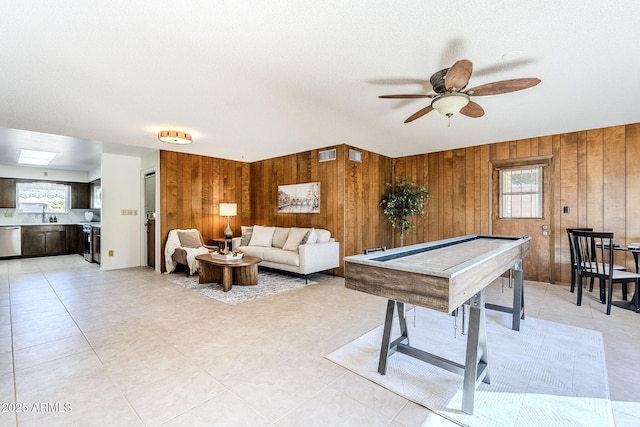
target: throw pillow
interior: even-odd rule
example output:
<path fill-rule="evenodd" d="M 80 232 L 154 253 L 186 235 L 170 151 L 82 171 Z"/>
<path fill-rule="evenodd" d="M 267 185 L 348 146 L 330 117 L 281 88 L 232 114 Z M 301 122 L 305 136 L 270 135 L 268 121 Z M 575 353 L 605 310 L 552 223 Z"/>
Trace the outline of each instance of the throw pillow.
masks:
<path fill-rule="evenodd" d="M 273 236 L 275 231 L 275 227 L 266 227 L 257 225 L 253 227 L 253 231 L 251 239 L 248 246 L 256 246 L 271 247 L 272 245 Z"/>
<path fill-rule="evenodd" d="M 290 229 L 288 228 L 284 228 L 276 227 L 276 229 L 274 233 L 273 238 L 272 246 L 278 248 L 282 248 L 286 242 L 289 234 Z"/>
<path fill-rule="evenodd" d="M 296 230 L 300 231 L 309 232 L 309 233 L 303 241 L 299 244 L 307 244 L 316 243 L 317 237 L 317 236 L 316 232 L 314 228 L 292 228 L 292 230 Z"/>
<path fill-rule="evenodd" d="M 253 226 L 241 226 L 241 231 L 242 235 L 241 240 L 241 246 L 248 246 L 251 239 L 253 230 Z"/>
<path fill-rule="evenodd" d="M 191 248 L 195 248 L 202 247 L 203 245 L 200 238 L 198 231 L 178 231 L 177 233 L 182 247 Z"/>
<path fill-rule="evenodd" d="M 288 237 L 286 242 L 283 247 L 284 250 L 293 251 L 297 251 L 300 244 L 301 244 L 302 240 L 307 238 L 310 232 L 311 231 L 305 230 L 291 230 Z"/>

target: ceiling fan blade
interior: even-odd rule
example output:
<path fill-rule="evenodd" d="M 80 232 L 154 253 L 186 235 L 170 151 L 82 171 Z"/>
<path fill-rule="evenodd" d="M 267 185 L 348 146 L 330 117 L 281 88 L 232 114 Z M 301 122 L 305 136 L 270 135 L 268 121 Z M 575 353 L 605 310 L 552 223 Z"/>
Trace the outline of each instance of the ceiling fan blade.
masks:
<path fill-rule="evenodd" d="M 477 96 L 482 96 L 500 94 L 512 92 L 521 90 L 532 87 L 540 83 L 542 81 L 537 78 L 520 78 L 522 79 L 503 80 L 474 87 L 465 91 L 468 95 Z"/>
<path fill-rule="evenodd" d="M 433 98 L 437 95 L 433 94 L 398 94 L 396 95 L 382 95 L 378 97 L 381 98 L 402 99 L 426 98 Z"/>
<path fill-rule="evenodd" d="M 474 118 L 478 118 L 483 116 L 484 115 L 484 111 L 482 107 L 478 104 L 472 101 L 468 101 L 470 102 L 464 107 L 460 110 L 460 113 L 466 116 Z"/>
<path fill-rule="evenodd" d="M 464 59 L 456 62 L 447 72 L 445 78 L 445 88 L 448 90 L 454 88 L 460 90 L 466 86 L 470 78 L 473 71 L 473 67 L 471 61 Z"/>
<path fill-rule="evenodd" d="M 408 123 L 427 114 L 428 113 L 433 110 L 433 107 L 430 105 L 418 111 L 405 120 L 404 123 Z"/>

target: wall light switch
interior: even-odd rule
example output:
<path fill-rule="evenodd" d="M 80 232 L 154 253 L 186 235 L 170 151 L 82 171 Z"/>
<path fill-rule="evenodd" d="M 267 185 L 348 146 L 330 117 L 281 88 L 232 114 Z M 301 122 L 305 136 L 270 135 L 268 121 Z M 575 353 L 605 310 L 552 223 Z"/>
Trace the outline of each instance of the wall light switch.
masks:
<path fill-rule="evenodd" d="M 564 206 L 563 209 L 563 213 L 565 214 L 569 214 L 570 212 L 570 207 L 568 206 Z"/>

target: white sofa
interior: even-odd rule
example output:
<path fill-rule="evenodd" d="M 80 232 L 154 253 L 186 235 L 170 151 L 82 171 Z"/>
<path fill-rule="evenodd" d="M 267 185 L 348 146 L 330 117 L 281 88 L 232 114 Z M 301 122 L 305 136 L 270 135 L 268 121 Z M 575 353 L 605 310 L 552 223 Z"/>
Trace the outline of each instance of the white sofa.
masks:
<path fill-rule="evenodd" d="M 233 239 L 233 249 L 242 251 L 245 255 L 258 257 L 263 260 L 259 265 L 264 267 L 286 271 L 306 276 L 312 273 L 333 269 L 339 267 L 339 258 L 340 246 L 326 229 L 303 228 L 266 227 L 256 225 L 249 227 L 242 226 L 242 237 Z"/>

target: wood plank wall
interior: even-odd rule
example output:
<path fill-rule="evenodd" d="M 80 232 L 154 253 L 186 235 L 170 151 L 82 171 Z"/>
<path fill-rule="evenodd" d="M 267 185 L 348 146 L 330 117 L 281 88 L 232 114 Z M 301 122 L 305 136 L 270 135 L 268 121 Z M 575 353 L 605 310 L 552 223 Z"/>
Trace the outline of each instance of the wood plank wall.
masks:
<path fill-rule="evenodd" d="M 176 228 L 183 229 L 194 228 L 200 230 L 206 244 L 212 244 L 211 239 L 222 237 L 226 224 L 226 219 L 218 215 L 220 202 L 235 202 L 238 206 L 238 216 L 231 218 L 231 225 L 236 235 L 240 235 L 240 225 L 248 223 L 251 217 L 250 195 L 249 191 L 250 177 L 250 168 L 248 163 L 196 155 L 160 150 L 160 225 L 162 243 L 161 270 L 165 272 L 164 249 L 169 231 Z"/>
<path fill-rule="evenodd" d="M 382 197 L 386 183 L 391 181 L 392 171 L 392 159 L 360 149 L 354 148 L 362 153 L 362 163 L 349 161 L 349 146 L 339 145 L 251 163 L 251 221 L 242 225 L 261 224 L 285 227 L 311 227 L 328 229 L 341 247 L 340 259 L 346 255 L 361 253 L 365 248 L 383 246 L 389 239 L 390 231 L 378 206 L 378 202 Z M 277 213 L 277 186 L 320 181 L 320 214 L 309 214 Z M 318 162 L 318 152 L 329 149 L 336 149 L 336 161 Z M 336 273 L 343 276 L 343 261 Z"/>
<path fill-rule="evenodd" d="M 417 226 L 406 235 L 405 245 L 474 233 L 490 232 L 490 161 L 552 155 L 552 280 L 568 284 L 570 274 L 568 245 L 565 229 L 572 227 L 591 227 L 614 232 L 618 243 L 640 242 L 640 222 L 637 214 L 640 210 L 640 168 L 636 163 L 640 155 L 640 123 L 504 142 L 393 159 L 346 145 L 335 145 L 337 160 L 318 163 L 318 149 L 248 164 L 240 162 L 161 151 L 161 229 L 164 245 L 168 231 L 173 228 L 200 228 L 205 238 L 221 237 L 226 222 L 216 214 L 220 200 L 238 202 L 239 216 L 231 220 L 237 235 L 240 225 L 259 224 L 327 228 L 341 245 L 341 256 L 357 254 L 370 247 L 393 247 L 396 237 L 377 204 L 387 191 L 386 183 L 405 178 L 425 186 L 430 194 L 424 217 L 417 218 Z M 277 214 L 277 185 L 310 182 L 321 181 L 321 214 Z M 362 152 L 363 163 L 350 161 L 348 155 L 349 147 Z M 616 260 L 633 270 L 632 256 L 619 253 Z M 562 206 L 570 206 L 570 214 L 562 214 Z"/>
<path fill-rule="evenodd" d="M 637 214 L 640 210 L 640 168 L 636 163 L 640 155 L 640 124 L 621 126 L 504 142 L 395 159 L 394 172 L 396 182 L 405 178 L 426 186 L 430 194 L 425 216 L 417 219 L 417 226 L 409 232 L 405 239 L 405 245 L 467 234 L 490 232 L 490 161 L 524 159 L 531 157 L 552 155 L 551 207 L 552 211 L 552 281 L 568 283 L 570 278 L 568 242 L 565 229 L 575 227 L 592 227 L 597 230 L 614 231 L 616 242 L 622 244 L 640 241 L 640 222 Z M 635 269 L 631 255 L 616 252 L 616 263 L 626 263 L 631 270 Z M 570 206 L 570 214 L 563 214 L 562 206 Z"/>

